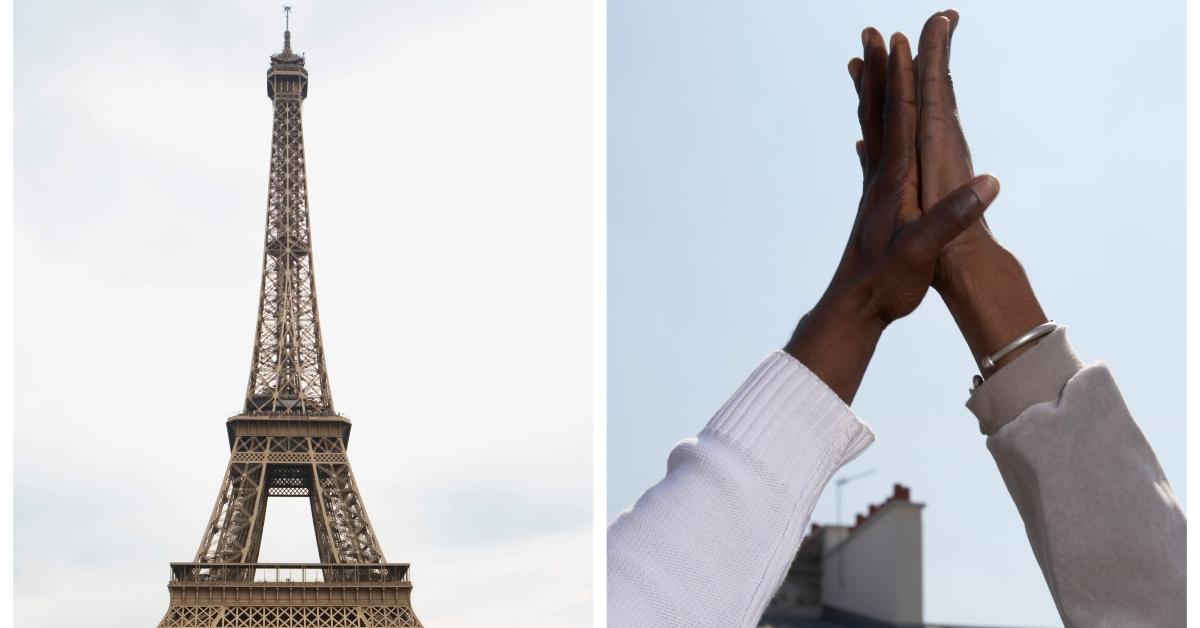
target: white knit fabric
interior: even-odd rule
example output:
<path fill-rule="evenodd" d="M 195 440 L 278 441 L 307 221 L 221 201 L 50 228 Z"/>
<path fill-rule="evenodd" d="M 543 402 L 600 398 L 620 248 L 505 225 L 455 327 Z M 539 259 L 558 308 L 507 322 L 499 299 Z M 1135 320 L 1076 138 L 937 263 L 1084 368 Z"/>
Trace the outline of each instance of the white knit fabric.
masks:
<path fill-rule="evenodd" d="M 827 385 L 792 356 L 776 351 L 761 364 L 696 437 L 685 440 L 669 454 L 667 476 L 612 522 L 608 530 L 608 626 L 623 628 L 689 627 L 754 627 L 780 584 L 798 549 L 818 497 L 836 470 L 859 454 L 875 439 L 873 433 Z"/>

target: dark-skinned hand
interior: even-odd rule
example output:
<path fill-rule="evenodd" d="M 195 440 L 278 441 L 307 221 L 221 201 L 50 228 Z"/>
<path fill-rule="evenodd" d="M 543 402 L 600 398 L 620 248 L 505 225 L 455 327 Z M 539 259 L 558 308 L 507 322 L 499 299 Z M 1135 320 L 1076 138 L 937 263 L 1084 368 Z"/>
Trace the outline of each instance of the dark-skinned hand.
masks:
<path fill-rule="evenodd" d="M 932 285 L 941 294 L 975 357 L 976 363 L 1023 333 L 1047 320 L 1017 259 L 998 243 L 982 216 L 950 242 L 943 250 L 936 264 Z M 925 24 L 919 41 L 917 61 L 918 147 L 921 177 L 921 202 L 928 207 L 974 177 L 973 163 L 961 126 L 949 64 L 952 37 L 959 21 L 958 11 L 948 10 L 933 14 Z M 998 365 L 997 369 L 1019 355 L 1019 351 L 1006 356 Z"/>
<path fill-rule="evenodd" d="M 849 68 L 859 96 L 859 119 L 863 137 L 857 146 L 864 177 L 863 192 L 843 256 L 831 282 L 816 306 L 801 320 L 785 350 L 805 364 L 847 403 L 852 401 L 883 330 L 892 322 L 912 312 L 924 297 L 934 277 L 939 257 L 947 245 L 978 221 L 999 190 L 997 179 L 986 175 L 965 181 L 930 205 L 923 204 L 920 192 L 916 71 L 907 39 L 900 32 L 892 36 L 890 54 L 881 34 L 871 27 L 863 31 L 864 58 L 851 60 Z"/>

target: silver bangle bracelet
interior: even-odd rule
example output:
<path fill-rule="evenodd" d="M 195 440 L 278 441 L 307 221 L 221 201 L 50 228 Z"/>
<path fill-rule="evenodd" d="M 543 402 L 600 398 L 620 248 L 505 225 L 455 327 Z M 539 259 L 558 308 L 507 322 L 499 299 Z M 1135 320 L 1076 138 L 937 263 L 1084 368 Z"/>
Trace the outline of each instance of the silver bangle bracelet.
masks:
<path fill-rule="evenodd" d="M 982 370 L 986 372 L 994 369 L 998 361 L 1027 344 L 1051 333 L 1059 327 L 1052 319 L 1026 332 L 994 353 L 983 358 L 980 364 Z"/>

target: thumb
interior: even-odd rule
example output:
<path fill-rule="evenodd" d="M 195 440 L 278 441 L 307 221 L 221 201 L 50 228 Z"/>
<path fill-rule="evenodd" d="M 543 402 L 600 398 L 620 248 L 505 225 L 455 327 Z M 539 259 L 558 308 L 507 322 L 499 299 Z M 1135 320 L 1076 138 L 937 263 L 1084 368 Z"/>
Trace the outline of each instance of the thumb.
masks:
<path fill-rule="evenodd" d="M 925 260 L 932 261 L 936 259 L 944 247 L 962 232 L 976 223 L 999 193 L 999 182 L 994 176 L 984 174 L 950 192 L 924 213 L 923 217 L 912 225 L 908 234 L 910 250 Z"/>

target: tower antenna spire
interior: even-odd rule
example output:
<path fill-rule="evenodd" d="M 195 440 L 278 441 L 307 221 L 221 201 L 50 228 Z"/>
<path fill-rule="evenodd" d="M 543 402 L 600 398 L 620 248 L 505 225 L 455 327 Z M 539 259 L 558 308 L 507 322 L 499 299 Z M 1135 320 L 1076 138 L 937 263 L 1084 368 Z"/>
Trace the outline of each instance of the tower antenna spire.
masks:
<path fill-rule="evenodd" d="M 282 52 L 286 55 L 291 54 L 290 37 L 290 13 L 293 8 L 289 5 L 285 5 L 283 8 L 285 15 L 284 51 Z"/>

